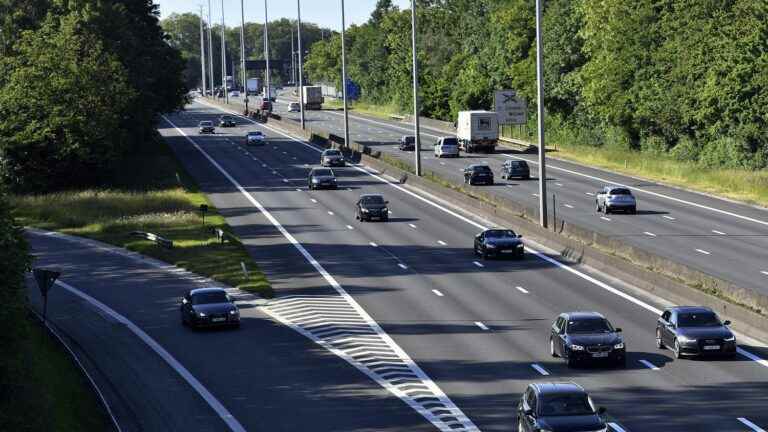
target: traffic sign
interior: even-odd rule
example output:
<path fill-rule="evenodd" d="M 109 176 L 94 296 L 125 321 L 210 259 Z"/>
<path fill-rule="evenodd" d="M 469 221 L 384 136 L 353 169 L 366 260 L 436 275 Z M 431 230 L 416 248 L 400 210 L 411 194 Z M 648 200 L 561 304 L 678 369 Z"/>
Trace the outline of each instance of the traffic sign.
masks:
<path fill-rule="evenodd" d="M 43 296 L 47 296 L 48 292 L 52 287 L 59 276 L 61 272 L 57 270 L 40 268 L 33 269 L 34 276 L 41 293 Z"/>
<path fill-rule="evenodd" d="M 500 90 L 495 93 L 495 110 L 497 114 L 499 124 L 526 124 L 528 111 L 527 102 L 524 98 L 518 95 L 515 90 Z"/>
<path fill-rule="evenodd" d="M 350 100 L 355 100 L 359 99 L 360 95 L 360 86 L 353 81 L 347 77 L 346 87 L 347 99 Z"/>

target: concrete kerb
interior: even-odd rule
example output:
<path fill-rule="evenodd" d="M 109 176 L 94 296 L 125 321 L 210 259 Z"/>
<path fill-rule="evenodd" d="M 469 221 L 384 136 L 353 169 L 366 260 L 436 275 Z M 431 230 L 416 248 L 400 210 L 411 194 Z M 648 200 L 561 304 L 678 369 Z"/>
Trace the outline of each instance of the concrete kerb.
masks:
<path fill-rule="evenodd" d="M 361 163 L 395 178 L 407 178 L 408 183 L 442 197 L 457 207 L 489 216 L 501 225 L 512 225 L 535 241 L 560 253 L 564 260 L 576 264 L 583 264 L 621 279 L 641 289 L 679 304 L 699 304 L 708 306 L 734 322 L 733 328 L 746 334 L 761 334 L 768 338 L 768 320 L 764 314 L 768 309 L 768 296 L 730 283 L 694 269 L 629 245 L 615 238 L 573 224 L 561 222 L 557 225 L 557 232 L 542 229 L 535 221 L 539 219 L 537 209 L 521 205 L 516 202 L 457 184 L 427 170 L 423 178 L 415 177 L 409 163 L 388 156 L 359 143 L 351 142 L 347 155 L 352 161 Z M 344 139 L 324 131 L 303 130 L 292 121 L 272 118 L 269 122 L 320 147 L 341 147 Z"/>

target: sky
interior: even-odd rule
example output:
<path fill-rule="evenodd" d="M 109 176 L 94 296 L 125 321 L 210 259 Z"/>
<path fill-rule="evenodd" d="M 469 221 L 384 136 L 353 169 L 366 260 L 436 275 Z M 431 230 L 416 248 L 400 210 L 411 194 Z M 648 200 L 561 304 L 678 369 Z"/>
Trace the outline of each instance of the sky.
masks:
<path fill-rule="evenodd" d="M 302 0 L 301 5 L 302 21 L 315 23 L 323 27 L 340 30 L 341 26 L 341 0 Z M 352 24 L 361 24 L 367 21 L 378 0 L 345 0 L 346 22 L 348 26 Z M 160 6 L 161 19 L 173 13 L 182 13 L 186 12 L 199 13 L 199 6 L 203 5 L 207 13 L 208 0 L 155 0 Z M 284 18 L 296 19 L 297 8 L 296 0 L 267 0 L 270 21 Z M 264 22 L 264 0 L 245 0 L 245 22 Z M 227 26 L 239 26 L 241 21 L 240 6 L 240 0 L 223 0 L 225 15 L 225 22 Z M 211 0 L 212 19 L 216 25 L 221 22 L 221 10 L 222 0 Z M 402 8 L 410 8 L 410 0 L 393 0 L 393 3 Z"/>

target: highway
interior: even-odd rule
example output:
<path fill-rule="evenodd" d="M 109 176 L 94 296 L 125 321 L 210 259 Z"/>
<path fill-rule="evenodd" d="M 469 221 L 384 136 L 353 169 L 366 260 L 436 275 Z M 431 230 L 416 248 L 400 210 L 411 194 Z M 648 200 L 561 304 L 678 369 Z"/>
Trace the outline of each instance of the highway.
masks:
<path fill-rule="evenodd" d="M 551 217 L 552 195 L 556 196 L 557 218 L 621 240 L 631 245 L 743 287 L 768 295 L 768 210 L 670 187 L 568 162 L 550 159 L 548 165 L 548 191 Z M 458 183 L 463 180 L 460 170 L 472 163 L 488 163 L 496 175 L 497 184 L 493 186 L 476 186 L 486 192 L 497 194 L 534 209 L 538 208 L 537 160 L 535 155 L 522 154 L 501 148 L 494 154 L 462 154 L 460 159 L 435 159 L 431 150 L 438 137 L 448 135 L 450 131 L 441 131 L 422 126 L 422 166 Z M 350 116 L 350 135 L 353 140 L 412 163 L 413 152 L 400 152 L 395 145 L 400 136 L 413 133 L 412 126 L 401 122 L 372 118 L 352 112 Z M 623 185 L 632 188 L 638 201 L 638 215 L 613 214 L 607 215 L 595 211 L 595 192 L 606 185 Z M 339 111 L 326 110 L 322 111 L 306 111 L 307 125 L 312 128 L 325 130 L 343 137 L 343 114 Z M 531 167 L 532 181 L 504 180 L 500 178 L 501 166 L 506 159 L 525 159 Z M 275 105 L 276 113 L 298 122 L 299 114 L 286 112 L 290 94 L 283 92 Z M 233 97 L 234 104 L 243 102 Z"/>
<path fill-rule="evenodd" d="M 522 390 L 530 381 L 573 380 L 589 390 L 598 405 L 607 406 L 614 431 L 757 431 L 768 428 L 768 362 L 758 360 L 768 355 L 764 347 L 741 345 L 749 357 L 717 361 L 673 360 L 671 352 L 655 349 L 654 326 L 658 310 L 664 306 L 659 299 L 646 298 L 617 282 L 582 267 L 572 267 L 532 248 L 524 261 L 477 261 L 471 251 L 472 237 L 489 223 L 476 215 L 467 215 L 358 166 L 336 169 L 341 182 L 339 191 L 307 191 L 307 170 L 319 161 L 319 150 L 275 130 L 240 118 L 238 127 L 203 136 L 196 133 L 199 120 L 213 120 L 223 112 L 211 106 L 192 103 L 185 112 L 168 116 L 159 128 L 204 189 L 216 189 L 217 205 L 235 227 L 250 234 L 244 237 L 252 254 L 271 276 L 311 281 L 296 289 L 276 284 L 277 299 L 265 311 L 319 343 L 329 343 L 329 332 L 311 331 L 311 324 L 297 321 L 285 305 L 297 304 L 310 310 L 316 303 L 360 306 L 355 314 L 368 316 L 392 343 L 384 347 L 409 355 L 429 382 L 470 420 L 464 430 L 504 431 L 515 427 L 515 406 Z M 605 222 L 593 213 L 593 198 L 585 194 L 595 191 L 600 182 L 554 169 L 552 175 L 559 202 L 575 208 L 558 214 L 626 236 L 631 241 L 689 261 L 720 275 L 743 272 L 736 280 L 760 286 L 760 265 L 765 265 L 764 225 L 639 192 L 640 216 L 612 216 Z M 573 310 L 596 310 L 606 315 L 615 326 L 623 328 L 629 355 L 628 368 L 570 368 L 548 355 L 548 329 L 558 313 Z M 360 193 L 382 193 L 390 200 L 390 223 L 360 223 L 354 219 L 354 204 Z M 393 126 L 365 122 L 367 130 L 356 132 L 373 138 L 387 133 L 387 143 L 375 145 L 389 152 L 391 135 L 404 133 Z M 495 186 L 498 192 L 533 201 L 534 182 Z M 437 161 L 424 155 L 428 168 L 457 174 L 469 159 Z M 241 138 L 249 130 L 261 130 L 269 137 L 267 146 L 245 148 Z M 386 419 L 387 428 L 414 430 L 413 417 L 403 414 Z M 724 203 L 722 207 L 759 218 L 762 212 L 743 206 Z M 471 156 L 472 161 L 487 160 L 496 169 L 505 155 Z M 727 235 L 695 234 L 707 224 Z M 337 320 L 354 320 L 353 313 L 339 309 Z M 693 195 L 703 205 L 719 201 Z M 689 248 L 706 250 L 710 255 L 684 252 Z M 666 195 L 657 185 L 639 186 Z M 693 199 L 689 194 L 673 191 L 679 199 Z M 354 355 L 341 349 L 336 355 Z M 735 252 L 728 242 L 739 245 Z"/>

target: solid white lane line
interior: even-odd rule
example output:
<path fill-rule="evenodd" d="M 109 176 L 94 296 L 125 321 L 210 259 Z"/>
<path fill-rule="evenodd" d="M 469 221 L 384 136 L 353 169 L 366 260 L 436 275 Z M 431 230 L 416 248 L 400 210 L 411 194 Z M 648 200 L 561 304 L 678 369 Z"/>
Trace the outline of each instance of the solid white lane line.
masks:
<path fill-rule="evenodd" d="M 611 219 L 607 217 L 603 216 L 601 216 L 600 219 L 607 221 L 611 221 Z"/>
<path fill-rule="evenodd" d="M 528 294 L 529 292 L 529 291 L 522 287 L 518 286 L 516 286 L 516 289 L 522 293 L 524 294 Z"/>
<path fill-rule="evenodd" d="M 656 237 L 657 235 L 651 232 L 647 232 L 647 231 L 643 233 L 646 235 L 652 237 Z"/>
<path fill-rule="evenodd" d="M 438 240 L 437 243 L 443 246 L 447 245 L 444 241 L 440 240 Z"/>
<path fill-rule="evenodd" d="M 483 264 L 477 261 L 473 261 L 473 264 L 478 267 L 481 268 L 485 267 L 484 266 Z"/>
<path fill-rule="evenodd" d="M 98 300 L 70 285 L 62 281 L 56 281 L 55 283 L 76 296 L 87 302 L 126 327 L 136 336 L 140 339 L 153 351 L 158 355 L 192 387 L 208 404 L 219 416 L 230 429 L 235 432 L 245 432 L 245 429 L 209 390 L 200 382 L 180 363 L 156 341 L 134 323 L 125 317 Z"/>
<path fill-rule="evenodd" d="M 694 249 L 698 252 L 705 255 L 710 255 L 711 253 L 705 250 L 699 249 Z"/>
<path fill-rule="evenodd" d="M 575 276 L 587 281 L 648 311 L 655 315 L 661 315 L 661 310 L 643 301 L 597 279 L 558 261 L 530 247 L 525 249 L 540 259 L 549 263 L 554 266 Z M 447 207 L 449 203 L 431 194 L 421 191 L 421 194 L 409 190 L 363 168 L 358 166 L 352 166 L 357 170 L 368 175 L 397 190 L 481 230 L 489 228 Z M 288 138 L 318 153 L 322 153 L 322 150 L 282 131 L 262 124 L 258 124 L 263 128 Z M 768 360 L 762 358 L 741 348 L 737 348 L 738 353 L 764 367 L 768 368 Z M 167 117 L 163 116 L 165 120 L 173 126 L 205 155 L 207 155 L 196 143 L 170 121 Z M 206 103 L 202 104 L 235 115 L 240 114 Z M 243 117 L 253 124 L 258 125 L 255 121 Z M 476 218 L 481 219 L 478 215 L 471 214 Z M 207 159 L 213 162 L 209 155 Z"/>
<path fill-rule="evenodd" d="M 373 242 L 369 242 L 369 245 L 373 247 L 378 247 L 378 245 L 377 244 Z"/>
<path fill-rule="evenodd" d="M 417 228 L 416 225 L 415 225 L 411 223 L 407 224 L 412 228 L 416 229 Z"/>
<path fill-rule="evenodd" d="M 673 221 L 677 219 L 675 218 L 667 215 L 663 215 L 663 218 Z"/>
<path fill-rule="evenodd" d="M 612 422 L 611 422 L 607 424 L 616 432 L 626 432 L 626 430 L 624 429 L 616 423 Z"/>
<path fill-rule="evenodd" d="M 667 195 L 611 181 L 598 177 L 559 167 L 549 164 L 548 168 L 599 181 L 603 183 L 610 184 L 623 187 L 643 193 L 658 197 L 663 198 L 691 206 L 730 216 L 759 224 L 768 226 L 768 221 L 761 220 L 742 215 L 728 211 L 715 208 L 677 198 Z M 503 154 L 504 156 L 515 159 L 521 160 L 525 160 L 529 163 L 537 165 L 539 163 L 508 154 Z"/>
<path fill-rule="evenodd" d="M 726 233 L 716 230 L 712 230 L 713 233 L 720 235 L 726 235 Z"/>
<path fill-rule="evenodd" d="M 761 273 L 767 276 L 768 276 L 768 271 L 761 271 Z"/>
<path fill-rule="evenodd" d="M 327 213 L 332 216 L 335 214 L 331 211 L 328 211 Z"/>
<path fill-rule="evenodd" d="M 648 368 L 652 370 L 657 371 L 659 370 L 659 368 L 647 360 L 641 359 L 638 361 Z"/>
<path fill-rule="evenodd" d="M 572 209 L 574 208 L 575 207 L 569 204 L 564 204 L 564 207 L 571 209 Z"/>
<path fill-rule="evenodd" d="M 399 263 L 398 262 L 398 266 L 403 269 L 406 270 L 404 269 L 408 269 L 408 268 L 405 264 Z"/>
<path fill-rule="evenodd" d="M 310 200 L 314 203 L 315 203 L 319 202 L 315 199 L 312 199 Z"/>
<path fill-rule="evenodd" d="M 440 297 L 443 297 L 444 295 L 443 293 L 436 289 L 433 289 L 432 292 L 436 295 Z"/>
<path fill-rule="evenodd" d="M 481 329 L 485 331 L 491 330 L 485 324 L 479 321 L 474 323 L 477 326 Z"/>
<path fill-rule="evenodd" d="M 766 432 L 766 431 L 747 419 L 746 418 L 740 417 L 741 418 L 737 418 L 737 420 L 750 428 L 755 432 Z"/>
<path fill-rule="evenodd" d="M 531 367 L 542 375 L 545 376 L 549 376 L 550 374 L 548 371 L 539 365 L 534 363 L 535 364 L 531 364 Z"/>
<path fill-rule="evenodd" d="M 354 229 L 354 227 L 350 225 L 346 225 L 347 229 L 352 230 Z"/>

